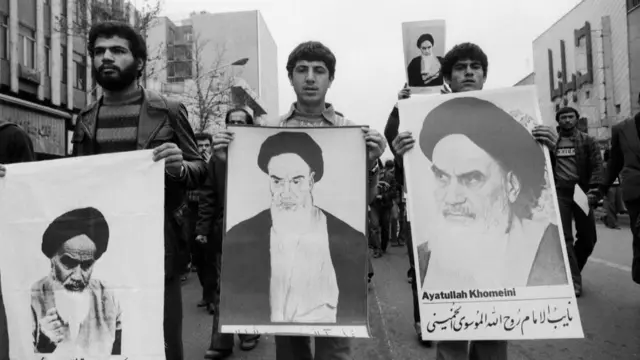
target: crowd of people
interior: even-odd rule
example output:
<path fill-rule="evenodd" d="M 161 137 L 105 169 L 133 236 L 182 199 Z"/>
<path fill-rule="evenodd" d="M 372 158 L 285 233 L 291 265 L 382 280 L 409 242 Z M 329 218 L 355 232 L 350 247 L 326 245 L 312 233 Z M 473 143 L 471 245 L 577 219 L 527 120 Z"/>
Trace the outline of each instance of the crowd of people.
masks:
<path fill-rule="evenodd" d="M 104 91 L 104 97 L 80 113 L 73 138 L 73 157 L 149 149 L 154 149 L 154 161 L 165 160 L 165 246 L 164 335 L 167 360 L 183 360 L 181 281 L 189 264 L 196 270 L 202 289 L 202 300 L 196 305 L 213 314 L 211 344 L 204 355 L 205 359 L 221 359 L 229 356 L 234 350 L 234 335 L 218 333 L 226 174 L 227 150 L 235 135 L 230 128 L 217 132 L 213 137 L 207 134 L 193 134 L 185 105 L 142 87 L 138 82 L 148 60 L 145 40 L 129 25 L 116 22 L 102 22 L 94 25 L 89 34 L 88 51 L 92 60 L 93 76 Z M 622 172 L 623 202 L 614 195 L 607 196 L 608 202 L 624 203 L 631 218 L 634 257 L 633 279 L 640 283 L 640 244 L 639 235 L 640 197 L 639 148 L 629 142 L 629 132 L 640 132 L 640 118 L 636 116 L 615 126 L 605 172 L 598 143 L 576 127 L 580 115 L 576 109 L 566 106 L 556 113 L 557 129 L 538 124 L 532 132 L 533 137 L 550 152 L 573 283 L 576 296 L 583 294 L 581 272 L 596 243 L 595 220 L 593 209 L 586 214 L 572 201 L 576 185 L 587 194 L 591 205 L 595 206 Z M 420 318 L 410 222 L 407 216 L 407 195 L 403 171 L 403 156 L 414 147 L 416 140 L 411 132 L 399 132 L 400 117 L 397 102 L 389 115 L 383 135 L 363 125 L 362 133 L 367 149 L 369 200 L 369 245 L 373 259 L 384 256 L 388 246 L 406 246 L 409 257 L 407 276 L 412 289 L 415 328 L 420 342 Z M 357 125 L 324 100 L 336 73 L 336 56 L 321 42 L 309 41 L 299 44 L 289 55 L 285 69 L 297 99 L 290 110 L 277 121 L 280 127 L 316 127 Z M 489 60 L 481 48 L 471 42 L 453 46 L 442 59 L 443 94 L 482 90 L 488 76 Z M 276 359 L 281 360 L 305 360 L 352 359 L 351 339 L 343 337 L 276 336 Z M 438 359 L 456 360 L 507 359 L 507 341 L 442 341 L 435 344 Z M 12 176 L 4 165 L 34 160 L 33 146 L 26 133 L 17 126 L 0 120 L 0 177 Z M 225 123 L 260 126 L 246 108 L 235 108 L 226 113 Z M 260 335 L 239 335 L 240 349 L 248 351 L 259 345 Z M 407 85 L 398 92 L 398 102 L 411 97 L 411 89 Z M 0 359 L 8 359 L 7 341 L 0 340 Z M 0 312 L 0 336 L 7 336 L 5 315 Z M 388 144 L 394 158 L 383 163 L 380 159 Z M 369 280 L 374 274 L 372 264 L 369 260 Z M 571 223 L 575 223 L 577 234 L 574 241 Z"/>

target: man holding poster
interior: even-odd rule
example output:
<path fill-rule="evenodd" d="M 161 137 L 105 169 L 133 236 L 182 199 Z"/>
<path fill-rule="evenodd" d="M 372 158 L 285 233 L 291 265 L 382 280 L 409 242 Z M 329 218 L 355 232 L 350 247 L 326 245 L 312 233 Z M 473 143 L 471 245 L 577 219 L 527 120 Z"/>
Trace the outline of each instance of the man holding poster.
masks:
<path fill-rule="evenodd" d="M 488 65 L 488 60 L 486 55 L 479 46 L 471 43 L 462 43 L 452 48 L 444 57 L 442 71 L 445 81 L 454 93 L 482 90 L 487 77 Z M 488 359 L 507 360 L 507 341 L 474 341 L 470 342 L 464 341 L 442 341 L 437 343 L 437 358 L 444 360 L 483 360 Z M 415 139 L 409 130 L 398 134 L 393 141 L 392 145 L 397 157 L 401 158 L 415 146 Z M 540 142 L 551 149 L 555 148 L 556 136 L 548 126 L 537 126 L 533 131 L 533 136 Z M 428 259 L 418 259 L 419 264 L 427 263 Z M 400 119 L 398 114 L 397 118 L 398 124 Z M 393 111 L 397 114 L 397 108 Z"/>
<path fill-rule="evenodd" d="M 336 62 L 336 57 L 329 48 L 318 42 L 310 41 L 299 44 L 290 54 L 286 66 L 290 82 L 296 94 L 297 100 L 291 107 L 290 111 L 280 118 L 279 125 L 283 127 L 312 127 L 352 126 L 356 125 L 334 109 L 332 105 L 325 101 L 326 94 L 334 79 Z M 276 336 L 276 360 L 313 359 L 317 360 L 338 359 L 351 359 L 351 339 L 344 337 L 316 337 L 315 342 L 315 357 L 312 351 L 311 338 L 307 336 Z M 385 149 L 386 143 L 380 134 L 375 130 L 363 127 L 362 131 L 367 147 L 369 169 L 373 170 L 377 168 L 377 161 Z M 225 152 L 234 135 L 228 131 L 220 131 L 214 139 L 214 149 L 219 152 Z M 369 183 L 370 193 L 375 194 L 374 190 L 377 185 L 377 175 Z"/>
<path fill-rule="evenodd" d="M 93 76 L 104 91 L 104 97 L 79 113 L 73 137 L 73 156 L 83 156 L 150 149 L 154 149 L 153 161 L 164 160 L 166 177 L 165 196 L 165 225 L 164 238 L 165 248 L 164 331 L 166 360 L 183 360 L 182 329 L 182 307 L 180 273 L 180 255 L 183 250 L 180 240 L 180 226 L 175 214 L 184 203 L 187 188 L 194 189 L 201 185 L 206 175 L 206 165 L 197 150 L 195 136 L 187 119 L 187 112 L 184 105 L 142 88 L 137 82 L 146 67 L 147 49 L 144 38 L 128 24 L 114 21 L 95 23 L 89 32 L 88 52 L 91 56 Z"/>

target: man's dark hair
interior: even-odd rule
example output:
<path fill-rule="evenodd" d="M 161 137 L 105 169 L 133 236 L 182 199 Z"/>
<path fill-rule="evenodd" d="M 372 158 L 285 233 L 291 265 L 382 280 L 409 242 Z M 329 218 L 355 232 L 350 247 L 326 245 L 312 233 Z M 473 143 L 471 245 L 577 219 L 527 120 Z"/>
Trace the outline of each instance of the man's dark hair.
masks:
<path fill-rule="evenodd" d="M 212 144 L 212 137 L 210 134 L 206 133 L 199 133 L 195 134 L 196 141 L 208 140 L 210 144 L 211 142 Z"/>
<path fill-rule="evenodd" d="M 488 60 L 487 56 L 481 48 L 477 45 L 472 43 L 466 42 L 457 45 L 447 52 L 443 59 L 442 64 L 441 71 L 445 79 L 451 79 L 453 68 L 457 62 L 468 60 L 481 62 L 484 77 L 486 77 L 488 72 Z"/>
<path fill-rule="evenodd" d="M 143 67 L 138 73 L 138 77 L 142 76 L 145 67 L 148 59 L 148 55 L 146 43 L 144 39 L 137 30 L 136 30 L 130 25 L 126 23 L 118 21 L 106 21 L 94 24 L 89 31 L 88 52 L 92 59 L 94 58 L 95 43 L 98 37 L 111 38 L 116 36 L 127 40 L 129 44 L 129 49 L 135 58 L 143 61 Z"/>
<path fill-rule="evenodd" d="M 428 34 L 422 34 L 418 39 L 416 45 L 419 49 L 420 48 L 422 43 L 427 40 L 433 45 L 431 46 L 435 45 L 434 39 L 432 35 L 427 33 Z"/>
<path fill-rule="evenodd" d="M 247 110 L 240 108 L 236 108 L 228 111 L 225 117 L 225 124 L 229 124 L 230 119 L 230 115 L 237 112 L 242 112 L 246 114 L 247 124 L 250 125 L 254 125 L 254 121 L 253 117 Z"/>
<path fill-rule="evenodd" d="M 298 45 L 289 55 L 286 67 L 287 72 L 289 77 L 291 77 L 294 69 L 298 61 L 320 61 L 324 62 L 329 72 L 330 79 L 333 79 L 335 74 L 336 58 L 330 49 L 320 42 L 314 41 L 308 41 Z"/>
<path fill-rule="evenodd" d="M 395 163 L 393 159 L 387 159 L 384 164 L 384 167 L 387 169 L 393 169 L 395 165 Z"/>
<path fill-rule="evenodd" d="M 571 113 L 574 113 L 576 117 L 576 119 L 580 119 L 580 116 L 578 111 L 574 108 L 569 106 L 565 106 L 556 112 L 556 114 L 555 118 L 558 123 L 560 115 Z"/>

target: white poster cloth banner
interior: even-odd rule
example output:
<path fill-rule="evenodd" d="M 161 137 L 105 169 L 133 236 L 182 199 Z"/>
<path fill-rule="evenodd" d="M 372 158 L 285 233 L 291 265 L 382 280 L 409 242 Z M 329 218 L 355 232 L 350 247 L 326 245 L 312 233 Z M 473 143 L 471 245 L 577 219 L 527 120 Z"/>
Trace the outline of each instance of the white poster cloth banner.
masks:
<path fill-rule="evenodd" d="M 11 359 L 146 359 L 165 359 L 163 330 L 164 252 L 164 162 L 152 162 L 152 151 L 131 152 L 8 165 L 6 177 L 0 179 L 0 237 L 5 248 L 0 254 L 0 271 L 4 304 L 6 308 Z"/>
<path fill-rule="evenodd" d="M 302 335 L 341 337 L 370 337 L 367 318 L 367 270 L 368 242 L 366 238 L 367 212 L 367 184 L 366 147 L 360 127 L 307 127 L 301 128 L 233 126 L 235 137 L 228 150 L 223 258 L 221 273 L 220 324 L 222 333 Z"/>
<path fill-rule="evenodd" d="M 408 212 L 411 221 L 423 340 L 486 340 L 583 338 L 583 331 L 572 285 L 548 151 L 533 139 L 531 131 L 541 120 L 535 88 L 531 86 L 411 98 L 399 102 L 402 131 L 411 131 L 416 141 L 414 148 L 404 155 L 405 173 L 408 191 Z"/>

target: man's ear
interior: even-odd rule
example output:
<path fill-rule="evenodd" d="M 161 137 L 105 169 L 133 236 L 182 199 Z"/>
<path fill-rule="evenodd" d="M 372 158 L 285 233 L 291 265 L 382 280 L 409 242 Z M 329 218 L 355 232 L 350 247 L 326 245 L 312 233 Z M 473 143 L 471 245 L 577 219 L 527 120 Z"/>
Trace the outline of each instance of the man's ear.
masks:
<path fill-rule="evenodd" d="M 293 75 L 289 73 L 288 76 L 289 81 L 291 86 L 293 86 L 292 76 Z"/>
<path fill-rule="evenodd" d="M 313 171 L 311 171 L 309 177 L 309 184 L 310 190 L 312 190 L 314 186 L 315 182 L 314 177 L 315 179 L 315 172 Z"/>
<path fill-rule="evenodd" d="M 506 176 L 507 184 L 507 194 L 509 201 L 511 204 L 515 202 L 521 190 L 521 184 L 519 178 L 511 171 L 509 171 Z"/>

